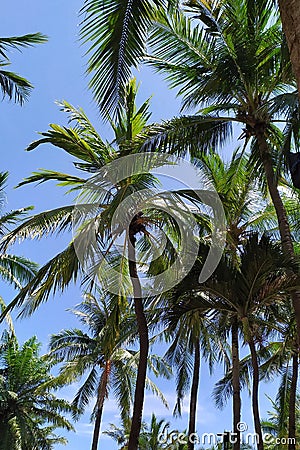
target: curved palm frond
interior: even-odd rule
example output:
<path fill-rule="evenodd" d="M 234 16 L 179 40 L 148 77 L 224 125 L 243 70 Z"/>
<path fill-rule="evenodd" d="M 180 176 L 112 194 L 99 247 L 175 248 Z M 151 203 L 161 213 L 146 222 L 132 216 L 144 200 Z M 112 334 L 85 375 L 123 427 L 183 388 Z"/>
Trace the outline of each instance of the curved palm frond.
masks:
<path fill-rule="evenodd" d="M 4 98 L 6 95 L 9 99 L 13 99 L 17 103 L 23 104 L 26 99 L 28 98 L 29 94 L 33 87 L 29 81 L 13 72 L 5 70 L 2 68 L 11 64 L 10 63 L 7 52 L 11 49 L 18 49 L 31 46 L 35 44 L 43 43 L 47 41 L 47 37 L 40 33 L 36 33 L 15 37 L 0 37 L 0 86 Z"/>
<path fill-rule="evenodd" d="M 118 106 L 123 102 L 126 85 L 131 77 L 131 69 L 137 65 L 145 55 L 145 47 L 147 34 L 153 19 L 154 8 L 165 8 L 167 4 L 176 3 L 175 1 L 153 0 L 140 2 L 139 0 L 104 0 L 101 4 L 95 0 L 85 0 L 84 5 L 81 11 L 83 18 L 81 25 L 81 40 L 88 45 L 87 53 L 90 55 L 87 72 L 92 74 L 90 85 L 96 101 L 103 115 L 107 117 L 107 113 L 115 112 Z"/>

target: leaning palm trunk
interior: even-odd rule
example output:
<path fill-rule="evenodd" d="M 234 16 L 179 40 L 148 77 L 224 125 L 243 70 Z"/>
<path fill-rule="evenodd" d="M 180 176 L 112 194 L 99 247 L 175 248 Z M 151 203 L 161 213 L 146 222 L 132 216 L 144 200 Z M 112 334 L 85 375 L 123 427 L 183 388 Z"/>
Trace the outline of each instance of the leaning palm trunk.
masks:
<path fill-rule="evenodd" d="M 242 320 L 244 329 L 245 339 L 248 344 L 251 356 L 251 360 L 253 372 L 252 383 L 252 407 L 254 423 L 257 442 L 257 446 L 258 450 L 263 450 L 264 446 L 263 444 L 262 431 L 259 410 L 258 394 L 259 386 L 259 367 L 256 349 L 252 334 L 250 328 L 249 320 L 245 316 Z"/>
<path fill-rule="evenodd" d="M 296 450 L 296 408 L 297 392 L 298 370 L 298 353 L 299 352 L 295 351 L 292 358 L 292 375 L 290 391 L 289 406 L 289 422 L 288 437 L 290 438 L 288 442 L 288 450 Z"/>
<path fill-rule="evenodd" d="M 277 182 L 275 177 L 272 158 L 270 153 L 268 144 L 265 137 L 264 130 L 260 127 L 255 127 L 256 135 L 259 147 L 261 158 L 263 164 L 268 186 L 269 192 L 276 212 L 281 239 L 282 249 L 285 254 L 290 257 L 295 257 L 291 233 L 286 211 L 278 190 Z M 300 334 L 300 292 L 294 292 L 292 295 L 292 302 L 296 318 L 298 341 L 298 348 L 299 350 Z"/>
<path fill-rule="evenodd" d="M 146 377 L 149 346 L 148 326 L 144 312 L 142 297 L 141 285 L 139 279 L 137 270 L 135 246 L 136 240 L 133 222 L 129 228 L 129 247 L 128 252 L 130 276 L 133 288 L 134 302 L 135 312 L 138 328 L 140 351 L 134 400 L 132 421 L 128 445 L 128 450 L 138 450 L 139 436 L 141 427 L 144 398 L 145 383 Z"/>
<path fill-rule="evenodd" d="M 95 419 L 95 423 L 93 433 L 93 437 L 91 450 L 97 450 L 98 446 L 102 416 L 103 411 L 103 407 L 106 395 L 107 388 L 109 375 L 111 366 L 110 361 L 107 361 L 100 381 L 98 390 L 97 399 Z"/>
<path fill-rule="evenodd" d="M 194 450 L 194 445 L 192 437 L 196 430 L 196 420 L 197 400 L 199 383 L 200 371 L 200 363 L 201 359 L 200 352 L 200 343 L 198 338 L 195 343 L 194 354 L 194 361 L 193 376 L 191 392 L 190 403 L 189 425 L 188 432 L 188 438 L 189 436 L 188 445 L 188 450 Z"/>
<path fill-rule="evenodd" d="M 241 420 L 241 406 L 240 383 L 240 365 L 239 354 L 238 331 L 238 324 L 237 317 L 235 317 L 231 327 L 232 339 L 232 376 L 233 398 L 233 423 L 234 439 L 233 450 L 240 450 L 240 446 L 241 442 L 240 437 L 239 424 Z"/>

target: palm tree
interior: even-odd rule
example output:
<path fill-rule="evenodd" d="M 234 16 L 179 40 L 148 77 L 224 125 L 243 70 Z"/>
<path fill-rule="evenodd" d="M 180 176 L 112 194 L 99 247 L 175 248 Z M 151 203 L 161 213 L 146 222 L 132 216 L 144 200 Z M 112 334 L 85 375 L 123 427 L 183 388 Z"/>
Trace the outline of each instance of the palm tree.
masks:
<path fill-rule="evenodd" d="M 240 450 L 240 434 L 238 430 L 238 425 L 241 421 L 241 397 L 239 339 L 239 326 L 236 313 L 232 313 L 231 308 L 223 308 L 218 313 L 218 320 L 216 321 L 215 314 L 208 305 L 199 305 L 196 299 L 196 308 L 194 300 L 195 295 L 193 280 L 198 277 L 200 266 L 207 251 L 202 246 L 199 253 L 199 260 L 187 277 L 173 290 L 170 310 L 165 313 L 171 323 L 177 323 L 187 316 L 191 316 L 193 323 L 198 315 L 202 325 L 200 334 L 206 343 L 204 346 L 205 354 L 209 359 L 209 366 L 212 368 L 213 363 L 218 361 L 223 360 L 230 378 L 230 385 L 232 398 L 233 414 L 233 430 L 237 438 L 233 445 L 236 450 Z M 181 373 L 185 368 L 183 355 L 188 355 L 189 348 L 183 339 L 178 347 L 179 367 Z M 187 388 L 187 377 L 184 371 L 178 379 L 179 386 Z M 229 333 L 231 332 L 231 359 L 227 342 Z M 192 416 L 191 411 L 191 407 L 196 401 L 191 399 L 193 388 L 191 392 L 190 409 L 190 417 Z M 234 267 L 237 263 L 237 258 L 235 254 L 231 261 Z M 217 395 L 217 405 L 222 406 Z M 192 448 L 193 443 L 189 441 L 188 445 Z M 205 338 L 211 336 L 210 342 Z M 193 375 L 193 386 L 195 385 L 194 381 L 195 377 Z M 193 333 L 193 326 L 189 332 Z M 224 392 L 223 385 L 222 386 L 222 392 Z M 193 423 L 190 418 L 189 423 Z M 191 364 L 187 359 L 187 363 Z"/>
<path fill-rule="evenodd" d="M 0 87 L 4 97 L 8 97 L 9 99 L 13 99 L 17 103 L 23 104 L 25 100 L 27 100 L 29 94 L 33 87 L 29 81 L 13 72 L 3 69 L 11 64 L 7 51 L 11 49 L 18 49 L 31 46 L 35 44 L 43 43 L 47 41 L 47 37 L 40 33 L 34 33 L 21 36 L 7 37 L 0 37 Z"/>
<path fill-rule="evenodd" d="M 226 253 L 230 258 L 233 264 L 239 265 L 240 260 L 239 253 L 239 246 L 245 242 L 250 232 L 255 230 L 261 232 L 267 229 L 276 229 L 276 217 L 274 209 L 267 201 L 261 199 L 262 193 L 255 180 L 255 174 L 253 168 L 249 167 L 248 158 L 243 152 L 239 154 L 237 149 L 230 161 L 224 162 L 218 154 L 211 152 L 201 158 L 197 163 L 201 164 L 202 172 L 214 187 L 222 201 L 227 223 Z M 232 364 L 233 404 L 233 429 L 238 438 L 234 446 L 236 450 L 240 449 L 240 442 L 238 428 L 238 424 L 241 420 L 241 406 L 239 374 L 239 327 L 236 316 L 234 314 L 229 321 L 225 316 L 223 322 L 226 326 L 222 332 L 223 339 L 227 340 L 229 328 L 231 332 L 232 352 Z M 201 237 L 206 242 L 210 232 L 209 222 L 205 222 L 205 217 L 201 216 L 197 219 L 202 226 Z M 189 276 L 186 282 L 175 289 L 175 297 L 184 296 L 185 292 L 189 292 Z M 195 201 L 194 192 L 186 192 L 187 199 Z M 179 351 L 182 355 L 190 348 L 184 343 Z M 205 336 L 205 322 L 205 313 L 202 317 L 203 324 L 201 333 Z M 173 310 L 171 319 L 177 323 L 178 319 Z M 183 370 L 183 358 L 179 358 L 179 365 Z M 222 354 L 227 360 L 226 350 L 222 348 Z M 192 332 L 189 327 L 185 325 L 184 330 L 188 329 Z M 217 350 L 210 350 L 216 354 Z M 205 344 L 203 348 L 208 348 Z"/>
<path fill-rule="evenodd" d="M 48 170 L 42 170 L 25 179 L 20 185 L 33 182 L 43 182 L 56 179 L 62 185 L 71 187 L 71 192 L 81 189 L 89 200 L 76 209 L 74 204 L 41 213 L 29 219 L 6 236 L 1 246 L 5 248 L 19 238 L 40 238 L 46 234 L 71 230 L 73 224 L 79 225 L 79 231 L 67 248 L 53 258 L 40 269 L 35 277 L 8 306 L 7 311 L 15 306 L 20 306 L 26 301 L 21 315 L 30 314 L 57 289 L 62 290 L 83 273 L 85 263 L 91 259 L 89 254 L 78 256 L 78 248 L 86 250 L 86 239 L 97 233 L 97 242 L 101 247 L 101 254 L 107 256 L 112 268 L 119 271 L 118 280 L 109 280 L 111 289 L 120 288 L 119 297 L 123 298 L 130 295 L 133 299 L 138 327 L 140 347 L 132 425 L 131 443 L 132 449 L 137 448 L 139 431 L 141 423 L 144 398 L 145 380 L 149 347 L 148 325 L 146 320 L 137 267 L 136 245 L 149 247 L 150 234 L 146 228 L 148 223 L 161 228 L 164 224 L 161 213 L 157 222 L 154 214 L 149 218 L 140 211 L 136 212 L 129 225 L 129 231 L 124 244 L 124 253 L 120 256 L 114 249 L 114 243 L 119 234 L 111 230 L 112 225 L 111 220 L 119 204 L 134 192 L 143 191 L 156 181 L 141 169 L 141 174 L 133 177 L 124 176 L 123 180 L 113 183 L 108 193 L 106 184 L 101 186 L 102 178 L 98 176 L 95 183 L 93 177 L 89 183 L 83 178 Z M 116 137 L 111 144 L 103 141 L 82 110 L 77 110 L 65 101 L 61 106 L 70 116 L 70 121 L 75 122 L 75 127 L 61 127 L 53 124 L 48 132 L 41 133 L 43 137 L 29 146 L 27 150 L 31 150 L 43 143 L 49 143 L 64 150 L 79 160 L 74 163 L 77 168 L 90 175 L 121 157 L 133 152 L 137 144 L 147 131 L 146 124 L 150 115 L 148 111 L 149 99 L 137 110 L 135 103 L 137 87 L 133 79 L 127 88 L 125 107 L 118 113 L 117 123 L 110 121 Z M 170 239 L 168 251 L 165 260 L 166 267 L 172 263 L 173 244 Z M 99 208 L 91 218 L 86 219 L 86 210 L 95 212 L 95 195 L 97 196 Z M 146 165 L 158 164 L 156 160 L 145 155 Z M 100 282 L 104 283 L 109 272 L 102 270 Z M 99 260 L 92 266 L 94 276 L 98 274 Z M 128 243 L 128 256 L 127 260 L 125 250 Z M 137 234 L 142 237 L 136 242 Z"/>
<path fill-rule="evenodd" d="M 92 416 L 94 423 L 94 429 L 91 449 L 96 450 L 98 446 L 102 416 L 105 401 L 112 390 L 121 412 L 122 421 L 127 423 L 130 415 L 138 362 L 138 352 L 126 349 L 125 345 L 135 340 L 136 329 L 132 314 L 122 315 L 120 326 L 114 323 L 115 316 L 108 305 L 115 302 L 111 295 L 109 299 L 102 299 L 98 302 L 95 297 L 90 294 L 85 294 L 85 300 L 72 311 L 79 319 L 82 325 L 88 328 L 89 334 L 79 329 L 66 329 L 55 335 L 51 335 L 49 356 L 57 363 L 63 362 L 58 379 L 64 384 L 80 380 L 84 376 L 85 380 L 75 396 L 73 404 L 77 411 L 76 418 L 83 412 L 90 401 L 96 396 L 96 400 Z M 149 361 L 150 368 L 155 362 L 163 375 L 168 376 L 168 368 L 160 361 L 156 360 L 156 356 L 152 355 Z M 145 384 L 164 400 L 160 392 L 148 377 Z"/>
<path fill-rule="evenodd" d="M 114 393 L 121 411 L 121 417 L 125 420 L 129 413 L 131 402 L 133 381 L 135 374 L 134 368 L 136 361 L 133 355 L 122 347 L 124 340 L 124 330 L 122 330 L 121 337 L 117 338 L 116 332 L 112 337 L 112 330 L 108 315 L 107 307 L 104 302 L 98 303 L 93 296 L 86 294 L 85 300 L 72 311 L 79 319 L 82 325 L 88 328 L 90 334 L 78 329 L 66 329 L 51 337 L 49 356 L 57 363 L 65 362 L 60 370 L 60 378 L 64 384 L 79 380 L 85 375 L 85 379 L 75 396 L 73 404 L 78 412 L 77 416 L 83 412 L 91 400 L 96 395 L 96 401 L 91 419 L 95 422 L 91 449 L 96 450 L 98 446 L 103 409 L 105 400 L 108 396 L 110 388 L 113 387 Z M 125 318 L 124 323 L 128 324 Z"/>
<path fill-rule="evenodd" d="M 276 398 L 277 409 L 281 412 L 276 417 L 276 428 L 278 437 L 288 437 L 291 439 L 287 442 L 289 450 L 294 450 L 297 439 L 296 431 L 298 400 L 297 388 L 298 368 L 298 360 L 296 348 L 296 331 L 294 315 L 291 312 L 291 305 L 286 304 L 274 305 L 268 310 L 268 322 L 272 328 L 276 330 L 275 333 L 266 333 L 267 330 L 260 329 L 260 345 L 257 353 L 260 364 L 259 369 L 260 375 L 260 379 L 267 381 L 273 380 L 275 376 L 280 376 L 280 384 Z M 217 405 L 223 406 L 228 398 L 234 390 L 233 377 L 233 368 L 229 368 L 224 377 L 215 385 L 214 395 Z M 249 386 L 249 373 L 251 370 L 251 355 L 247 355 L 241 360 L 239 376 L 241 385 L 247 387 Z M 262 425 L 263 431 L 273 434 L 275 431 L 275 422 L 271 428 L 271 423 L 266 421 L 262 421 Z M 255 326 L 262 328 L 259 323 Z"/>
<path fill-rule="evenodd" d="M 142 450 L 186 450 L 187 446 L 177 442 L 176 436 L 180 435 L 178 430 L 173 430 L 169 431 L 170 424 L 163 419 L 158 420 L 155 414 L 152 412 L 150 425 L 144 422 L 142 423 L 140 436 L 139 449 Z M 130 430 L 130 423 L 122 421 L 122 426 L 118 428 L 115 424 L 110 424 L 110 428 L 103 433 L 115 440 L 118 445 L 120 450 L 128 450 L 128 441 Z"/>
<path fill-rule="evenodd" d="M 209 327 L 209 318 L 201 311 L 194 311 L 182 315 L 180 309 L 178 314 L 172 291 L 169 295 L 171 298 L 163 298 L 164 303 L 162 316 L 167 325 L 165 332 L 166 336 L 166 342 L 172 341 L 164 357 L 176 371 L 176 384 L 177 398 L 173 415 L 181 415 L 182 403 L 186 394 L 190 389 L 189 419 L 187 436 L 192 436 L 196 431 L 196 419 L 200 376 L 201 356 L 208 360 L 210 369 L 219 358 L 218 355 L 220 349 L 218 339 Z M 192 439 L 188 439 L 187 446 L 188 450 L 193 450 L 194 444 Z"/>
<path fill-rule="evenodd" d="M 241 250 L 239 268 L 225 255 L 214 274 L 208 281 L 201 285 L 196 282 L 198 269 L 193 272 L 182 282 L 190 287 L 185 289 L 185 299 L 189 298 L 189 302 L 185 301 L 179 302 L 182 313 L 195 310 L 209 308 L 213 311 L 225 312 L 231 316 L 236 317 L 242 327 L 244 340 L 248 344 L 251 356 L 253 378 L 252 383 L 252 402 L 255 430 L 259 438 L 258 445 L 259 450 L 263 448 L 262 435 L 259 414 L 258 392 L 259 384 L 259 364 L 256 347 L 260 342 L 262 337 L 257 326 L 257 320 L 261 324 L 265 322 L 265 328 L 268 323 L 268 309 L 272 303 L 285 301 L 285 297 L 295 283 L 296 277 L 293 281 L 286 276 L 286 271 L 290 263 L 285 261 L 278 247 L 265 237 L 259 241 L 257 235 L 253 235 L 247 241 Z M 179 284 L 178 292 L 183 292 L 182 288 Z M 193 281 L 195 275 L 195 283 Z"/>
<path fill-rule="evenodd" d="M 5 450 L 11 448 L 18 450 L 25 449 L 52 449 L 55 443 L 66 443 L 65 439 L 58 436 L 53 432 L 58 428 L 63 428 L 67 430 L 73 430 L 71 423 L 63 416 L 73 411 L 71 405 L 66 401 L 58 398 L 50 391 L 49 384 L 57 387 L 58 385 L 50 374 L 50 365 L 44 358 L 39 356 L 39 350 L 40 346 L 35 337 L 28 340 L 20 347 L 15 337 L 5 332 L 2 337 L 0 349 L 0 417 L 1 449 Z"/>
<path fill-rule="evenodd" d="M 288 432 L 287 410 L 286 403 L 283 411 L 282 406 L 281 397 L 280 393 L 287 390 L 286 386 L 281 384 L 279 393 L 277 395 L 275 401 L 270 398 L 269 399 L 272 405 L 272 411 L 268 411 L 268 418 L 263 420 L 262 421 L 262 428 L 264 432 L 274 436 L 274 438 L 284 438 L 290 447 L 291 438 Z M 296 416 L 297 414 L 297 435 L 300 435 L 299 422 L 299 415 L 300 411 L 299 404 L 299 396 L 297 399 Z M 286 448 L 286 444 L 281 443 L 276 448 L 281 449 Z M 266 448 L 275 448 L 272 444 Z M 286 384 L 286 381 L 283 376 L 282 382 Z M 295 443 L 297 442 L 295 439 L 294 448 L 296 448 Z"/>
<path fill-rule="evenodd" d="M 160 442 L 159 436 L 166 433 L 168 436 L 168 431 L 169 423 L 164 420 L 165 419 L 158 420 L 154 413 L 152 413 L 151 418 L 150 426 L 148 426 L 145 432 L 141 434 L 141 441 L 139 448 L 142 450 L 161 450 L 169 448 L 168 444 Z"/>
<path fill-rule="evenodd" d="M 297 411 L 297 399 L 298 365 L 297 338 L 294 314 L 291 311 L 291 306 L 287 304 L 274 308 L 274 315 L 273 319 L 279 332 L 279 339 L 270 342 L 265 346 L 264 353 L 264 357 L 265 361 L 260 365 L 261 377 L 268 380 L 279 374 L 281 378 L 280 385 L 276 399 L 277 404 L 281 412 L 278 424 L 281 423 L 281 433 L 284 429 L 284 435 L 288 430 L 288 435 L 291 439 L 288 443 L 289 450 L 295 450 L 297 437 L 296 435 Z"/>

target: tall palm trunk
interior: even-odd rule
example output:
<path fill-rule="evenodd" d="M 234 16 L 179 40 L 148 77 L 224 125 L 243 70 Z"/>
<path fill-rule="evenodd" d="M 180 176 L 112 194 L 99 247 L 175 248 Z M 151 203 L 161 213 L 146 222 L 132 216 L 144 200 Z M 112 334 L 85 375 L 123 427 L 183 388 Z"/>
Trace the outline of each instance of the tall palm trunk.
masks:
<path fill-rule="evenodd" d="M 255 129 L 261 157 L 267 181 L 269 192 L 276 212 L 281 239 L 282 248 L 285 254 L 291 257 L 294 257 L 294 252 L 293 243 L 286 211 L 279 193 L 276 178 L 274 172 L 273 163 L 268 144 L 262 127 L 258 126 Z M 300 334 L 300 292 L 294 292 L 292 295 L 292 302 L 295 314 L 297 327 L 298 343 L 297 347 L 299 352 Z"/>
<path fill-rule="evenodd" d="M 247 342 L 250 350 L 252 367 L 253 371 L 252 384 L 252 407 L 254 422 L 255 431 L 257 440 L 257 446 L 258 450 L 263 450 L 264 448 L 261 425 L 259 409 L 258 393 L 259 389 L 259 367 L 256 349 L 251 330 L 248 318 L 244 317 L 242 319 L 244 331 L 245 339 Z"/>
<path fill-rule="evenodd" d="M 300 95 L 300 4 L 298 0 L 278 0 L 283 29 L 284 31 L 289 49 L 293 70 L 296 77 L 298 87 L 298 91 Z"/>
<path fill-rule="evenodd" d="M 97 450 L 98 446 L 102 416 L 103 410 L 104 401 L 106 396 L 106 392 L 107 388 L 109 375 L 111 367 L 111 362 L 107 361 L 104 368 L 99 385 L 98 390 L 97 396 L 96 411 L 95 423 L 93 432 L 93 436 L 91 450 Z"/>
<path fill-rule="evenodd" d="M 191 390 L 190 403 L 189 423 L 188 434 L 189 439 L 188 442 L 188 450 L 194 450 L 194 446 L 193 439 L 190 439 L 191 435 L 195 433 L 196 429 L 196 418 L 197 402 L 199 382 L 200 372 L 200 363 L 201 359 L 200 352 L 200 342 L 199 337 L 196 341 L 194 348 L 194 360 L 193 377 Z"/>
<path fill-rule="evenodd" d="M 233 430 L 235 434 L 234 437 L 233 450 L 240 450 L 240 446 L 241 442 L 240 437 L 239 425 L 238 425 L 241 421 L 241 406 L 240 383 L 240 364 L 239 353 L 238 330 L 238 320 L 235 316 L 231 327 L 232 341 L 232 375 L 233 397 Z"/>
<path fill-rule="evenodd" d="M 97 450 L 98 446 L 99 439 L 100 433 L 100 429 L 102 417 L 103 409 L 103 404 L 102 402 L 102 406 L 98 407 L 97 408 L 95 419 L 95 422 L 93 432 L 93 436 L 91 450 Z M 97 402 L 98 404 L 98 400 L 97 398 Z"/>
<path fill-rule="evenodd" d="M 288 450 L 296 450 L 296 408 L 297 392 L 298 370 L 298 353 L 299 352 L 295 351 L 292 358 L 292 376 L 290 389 L 289 408 L 289 422 L 288 437 L 293 440 L 288 442 Z"/>
<path fill-rule="evenodd" d="M 149 345 L 148 327 L 143 306 L 141 286 L 138 275 L 136 261 L 135 243 L 136 243 L 134 224 L 134 219 L 129 228 L 129 239 L 130 243 L 128 251 L 129 267 L 130 276 L 133 288 L 134 302 L 135 312 L 138 328 L 140 352 L 135 391 L 132 420 L 128 446 L 128 450 L 138 450 L 138 443 L 141 426 L 144 400 L 144 395 Z"/>

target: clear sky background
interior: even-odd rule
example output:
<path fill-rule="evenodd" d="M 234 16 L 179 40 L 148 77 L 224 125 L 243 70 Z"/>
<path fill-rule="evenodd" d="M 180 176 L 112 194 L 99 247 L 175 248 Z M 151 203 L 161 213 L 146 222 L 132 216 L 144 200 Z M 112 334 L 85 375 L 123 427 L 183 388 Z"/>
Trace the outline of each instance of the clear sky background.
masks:
<path fill-rule="evenodd" d="M 87 88 L 87 80 L 84 74 L 86 61 L 84 54 L 84 48 L 80 45 L 78 36 L 80 19 L 78 13 L 84 0 L 63 1 L 59 0 L 16 0 L 12 3 L 4 1 L 1 7 L 1 36 L 19 35 L 39 31 L 49 36 L 49 42 L 30 49 L 26 49 L 21 53 L 12 50 L 10 56 L 13 63 L 10 69 L 29 79 L 35 87 L 29 101 L 22 108 L 11 102 L 3 101 L 0 105 L 0 131 L 1 171 L 9 171 L 10 175 L 6 191 L 7 197 L 7 210 L 33 205 L 36 212 L 67 204 L 72 200 L 63 195 L 63 190 L 51 183 L 37 186 L 25 186 L 16 190 L 13 187 L 32 172 L 40 168 L 45 168 L 67 173 L 76 173 L 72 163 L 72 157 L 55 148 L 45 145 L 32 152 L 23 151 L 30 142 L 38 138 L 37 131 L 47 131 L 49 123 L 66 124 L 66 118 L 54 102 L 64 99 L 76 106 L 82 106 L 103 138 L 109 139 L 110 135 L 107 126 L 101 122 L 97 109 Z M 42 343 L 42 350 L 46 352 L 49 335 L 67 327 L 78 326 L 72 315 L 65 310 L 80 302 L 80 289 L 73 285 L 62 295 L 58 294 L 36 312 L 33 317 L 15 323 L 18 337 L 21 342 L 35 334 Z M 202 369 L 199 396 L 197 430 L 199 434 L 206 432 L 221 432 L 225 429 L 231 429 L 231 404 L 222 412 L 215 408 L 211 396 L 213 385 L 222 375 L 222 367 L 216 368 L 214 376 L 210 378 L 207 367 L 203 364 Z M 152 105 L 153 121 L 170 118 L 178 113 L 180 103 L 162 80 L 148 69 L 143 69 L 137 75 L 137 80 L 142 82 L 139 97 L 141 101 L 153 94 Z M 166 410 L 162 404 L 149 393 L 146 394 L 144 419 L 149 422 L 152 411 L 158 416 L 172 422 L 172 426 L 182 430 L 187 427 L 187 417 L 188 405 L 186 401 L 182 420 L 176 420 L 172 418 L 175 396 L 173 381 L 160 381 L 159 384 L 170 404 L 170 411 Z M 41 264 L 45 262 L 68 243 L 70 236 L 44 239 L 38 242 L 26 242 L 13 248 L 16 253 L 25 255 Z M 92 429 L 88 412 L 76 426 L 77 432 L 68 434 L 69 443 L 66 449 L 75 450 L 89 449 Z M 102 430 L 106 429 L 109 423 L 118 424 L 119 418 L 114 399 L 110 399 L 105 403 Z M 275 387 L 269 384 L 261 386 L 262 417 L 266 416 L 266 410 L 271 406 L 263 394 L 268 393 L 274 397 Z M 243 402 L 243 419 L 252 430 L 252 422 L 249 397 L 245 394 Z M 99 448 L 113 450 L 117 448 L 113 441 L 102 435 Z M 14 292 L 2 283 L 1 294 L 7 303 L 13 298 Z M 62 394 L 71 400 L 76 387 L 64 389 Z M 65 448 L 57 445 L 57 449 Z M 163 349 L 157 349 L 163 353 Z"/>

